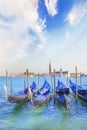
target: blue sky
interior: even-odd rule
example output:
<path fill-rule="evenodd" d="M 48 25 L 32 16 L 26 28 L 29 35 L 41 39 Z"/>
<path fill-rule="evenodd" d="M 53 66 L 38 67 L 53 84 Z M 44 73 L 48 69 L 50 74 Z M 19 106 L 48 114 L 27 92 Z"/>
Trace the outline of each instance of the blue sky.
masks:
<path fill-rule="evenodd" d="M 69 70 L 70 72 L 74 72 L 75 66 L 77 66 L 79 72 L 87 72 L 87 57 L 86 59 L 87 51 L 87 0 L 30 0 L 32 1 L 26 0 L 14 0 L 16 1 L 8 0 L 0 0 L 0 72 L 1 74 L 5 73 L 6 68 L 7 69 L 9 73 L 17 73 L 24 72 L 28 67 L 29 71 L 31 71 L 36 73 L 47 72 L 48 72 L 49 61 L 50 63 L 51 61 L 52 68 L 58 70 L 62 67 L 63 70 Z"/>

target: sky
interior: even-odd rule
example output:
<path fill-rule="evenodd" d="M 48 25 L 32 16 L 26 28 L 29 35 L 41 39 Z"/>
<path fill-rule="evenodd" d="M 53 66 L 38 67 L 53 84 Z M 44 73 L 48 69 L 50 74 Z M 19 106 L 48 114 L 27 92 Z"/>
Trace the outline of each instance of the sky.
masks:
<path fill-rule="evenodd" d="M 79 72 L 87 72 L 87 17 L 87 0 L 14 0 L 16 1 L 8 0 L 0 0 L 0 74 L 4 74 L 6 69 L 10 73 L 19 73 L 23 72 L 28 68 L 30 72 L 41 73 L 49 72 L 49 61 L 51 64 L 53 70 L 54 68 L 58 71 L 61 67 L 64 70 L 69 70 L 67 71 L 74 72 L 75 70 L 75 66 L 77 66 Z"/>

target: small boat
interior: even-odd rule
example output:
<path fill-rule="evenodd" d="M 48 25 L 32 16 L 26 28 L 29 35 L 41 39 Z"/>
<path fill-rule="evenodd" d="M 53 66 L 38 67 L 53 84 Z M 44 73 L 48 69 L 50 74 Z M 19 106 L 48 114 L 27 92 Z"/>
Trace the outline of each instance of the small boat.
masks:
<path fill-rule="evenodd" d="M 35 107 L 43 104 L 44 103 L 48 102 L 49 101 L 51 96 L 50 92 L 51 88 L 50 84 L 45 80 L 44 84 L 43 85 L 39 90 L 36 96 L 34 97 L 32 97 L 32 102 Z"/>
<path fill-rule="evenodd" d="M 86 88 L 83 86 L 78 86 L 78 89 L 77 96 L 84 101 L 86 101 L 87 103 L 87 88 Z M 76 95 L 76 84 L 74 83 L 70 80 L 69 83 L 71 89 L 74 94 Z"/>
<path fill-rule="evenodd" d="M 29 92 L 28 87 L 27 88 L 21 91 L 16 94 L 13 95 L 9 94 L 8 93 L 8 92 L 6 92 L 7 98 L 10 103 L 18 103 L 28 101 L 31 99 L 31 96 Z M 35 90 L 37 86 L 35 82 L 33 82 L 29 89 L 31 89 L 32 94 Z M 7 87 L 5 85 L 5 90 L 7 91 Z"/>
<path fill-rule="evenodd" d="M 69 88 L 64 85 L 63 82 L 62 82 L 58 80 L 58 86 L 57 84 L 55 95 L 54 94 L 55 101 L 57 101 L 61 103 L 68 109 L 70 105 L 72 98 L 69 91 Z"/>

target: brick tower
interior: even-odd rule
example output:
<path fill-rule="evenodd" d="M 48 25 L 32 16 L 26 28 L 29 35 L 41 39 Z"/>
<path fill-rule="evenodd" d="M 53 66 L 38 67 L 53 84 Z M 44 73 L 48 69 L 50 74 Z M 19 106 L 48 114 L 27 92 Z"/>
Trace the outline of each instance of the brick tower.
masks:
<path fill-rule="evenodd" d="M 49 63 L 49 74 L 51 74 L 52 73 L 51 68 L 51 63 Z"/>

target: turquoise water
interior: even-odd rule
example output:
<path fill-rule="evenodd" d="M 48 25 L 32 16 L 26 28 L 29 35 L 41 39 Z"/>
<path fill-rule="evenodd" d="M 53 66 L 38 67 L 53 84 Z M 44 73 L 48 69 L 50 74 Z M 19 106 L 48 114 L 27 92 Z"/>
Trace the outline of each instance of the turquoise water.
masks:
<path fill-rule="evenodd" d="M 80 100 L 78 100 L 77 105 L 75 99 L 73 96 L 69 111 L 68 109 L 67 111 L 60 103 L 54 104 L 53 98 L 51 98 L 51 99 L 48 103 L 36 108 L 34 108 L 30 102 L 22 104 L 12 104 L 8 103 L 5 95 L 4 88 L 5 83 L 5 79 L 6 78 L 2 77 L 0 79 L 0 130 L 87 130 L 87 103 L 83 102 Z M 22 78 L 13 78 L 12 81 L 12 85 L 13 93 L 15 93 L 23 89 L 24 87 L 24 79 Z M 87 84 L 87 78 L 85 77 L 86 78 L 82 78 L 82 83 L 86 88 Z M 30 78 L 30 85 L 34 80 L 38 85 L 38 79 L 36 78 Z M 9 92 L 11 91 L 11 81 L 10 76 L 8 80 Z M 40 78 L 40 87 L 44 82 L 45 78 L 41 77 L 43 78 Z M 67 84 L 67 79 L 63 78 L 60 78 L 60 80 Z M 46 78 L 49 83 L 52 84 L 53 84 L 53 80 L 52 79 L 52 83 L 50 78 Z M 80 79 L 78 79 L 78 84 L 80 83 Z M 75 79 L 73 79 L 71 80 L 75 82 Z M 56 83 L 58 79 L 59 78 L 56 78 Z"/>

